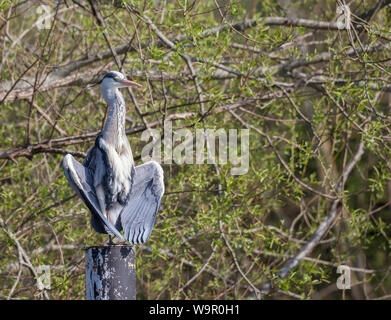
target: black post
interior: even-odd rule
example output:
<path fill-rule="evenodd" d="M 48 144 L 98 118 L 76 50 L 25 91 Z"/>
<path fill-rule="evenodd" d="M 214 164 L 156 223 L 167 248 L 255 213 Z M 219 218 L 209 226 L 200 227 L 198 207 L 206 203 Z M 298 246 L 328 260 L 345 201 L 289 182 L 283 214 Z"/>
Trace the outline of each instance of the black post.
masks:
<path fill-rule="evenodd" d="M 95 246 L 86 248 L 86 300 L 136 300 L 136 278 L 135 255 L 135 249 L 129 245 L 113 245 L 109 246 Z"/>

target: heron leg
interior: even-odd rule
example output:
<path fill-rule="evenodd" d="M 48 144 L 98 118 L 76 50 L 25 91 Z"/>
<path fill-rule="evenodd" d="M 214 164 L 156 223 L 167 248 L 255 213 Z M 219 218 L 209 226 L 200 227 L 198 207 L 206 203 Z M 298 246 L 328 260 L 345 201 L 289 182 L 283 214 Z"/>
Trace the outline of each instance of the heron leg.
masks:
<path fill-rule="evenodd" d="M 114 245 L 114 242 L 112 241 L 112 237 L 109 233 L 109 240 L 108 245 Z"/>

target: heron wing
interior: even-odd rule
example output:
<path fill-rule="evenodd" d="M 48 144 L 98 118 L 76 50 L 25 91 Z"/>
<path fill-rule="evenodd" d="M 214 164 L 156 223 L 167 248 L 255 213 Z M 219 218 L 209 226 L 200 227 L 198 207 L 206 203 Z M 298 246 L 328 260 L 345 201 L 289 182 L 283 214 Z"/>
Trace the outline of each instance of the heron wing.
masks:
<path fill-rule="evenodd" d="M 91 220 L 91 224 L 96 231 L 102 233 L 110 233 L 123 240 L 122 236 L 119 232 L 106 218 L 103 214 L 100 208 L 93 184 L 93 177 L 92 177 L 89 169 L 85 167 L 76 160 L 74 159 L 72 155 L 68 154 L 63 158 L 62 165 L 65 176 L 72 187 L 87 206 L 91 212 L 92 215 Z"/>
<path fill-rule="evenodd" d="M 121 212 L 121 222 L 124 233 L 124 238 L 131 243 L 143 243 L 147 241 L 153 228 L 164 191 L 163 171 L 160 165 L 155 162 L 148 162 L 135 168 L 134 181 L 130 195 L 127 204 Z"/>

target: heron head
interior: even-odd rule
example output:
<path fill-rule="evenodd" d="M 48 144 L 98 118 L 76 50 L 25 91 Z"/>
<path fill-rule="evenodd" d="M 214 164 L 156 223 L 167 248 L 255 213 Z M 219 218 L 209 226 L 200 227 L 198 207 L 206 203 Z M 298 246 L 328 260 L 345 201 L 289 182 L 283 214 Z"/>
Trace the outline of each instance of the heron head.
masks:
<path fill-rule="evenodd" d="M 103 78 L 101 82 L 102 83 L 102 87 L 121 88 L 133 86 L 137 86 L 140 87 L 141 85 L 135 82 L 126 79 L 126 77 L 121 73 L 117 71 L 109 71 Z"/>

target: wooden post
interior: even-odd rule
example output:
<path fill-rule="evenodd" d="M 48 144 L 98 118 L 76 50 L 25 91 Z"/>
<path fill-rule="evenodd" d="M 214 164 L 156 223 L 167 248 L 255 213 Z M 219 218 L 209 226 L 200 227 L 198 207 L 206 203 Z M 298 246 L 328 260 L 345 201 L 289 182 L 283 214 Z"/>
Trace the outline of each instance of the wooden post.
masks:
<path fill-rule="evenodd" d="M 135 250 L 133 246 L 127 245 L 111 245 L 107 246 L 95 246 L 86 248 L 86 300 L 136 300 L 136 280 L 135 257 Z"/>

